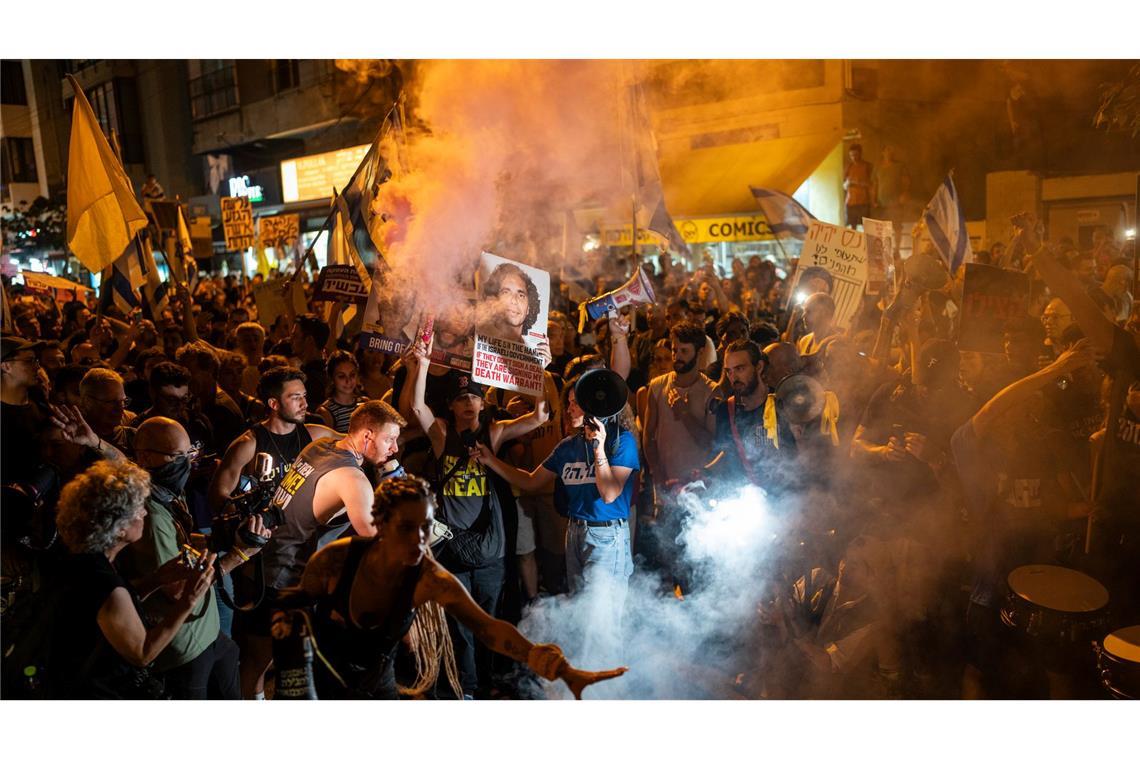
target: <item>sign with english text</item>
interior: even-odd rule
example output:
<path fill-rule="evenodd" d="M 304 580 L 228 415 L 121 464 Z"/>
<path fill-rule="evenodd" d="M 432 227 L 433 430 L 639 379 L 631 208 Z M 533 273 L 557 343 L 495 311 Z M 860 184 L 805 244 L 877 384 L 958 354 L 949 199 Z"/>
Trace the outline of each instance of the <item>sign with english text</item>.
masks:
<path fill-rule="evenodd" d="M 544 366 L 538 345 L 545 343 L 550 289 L 549 274 L 545 271 L 483 251 L 477 284 L 478 297 L 472 376 L 477 382 L 533 396 L 542 396 L 544 392 Z"/>

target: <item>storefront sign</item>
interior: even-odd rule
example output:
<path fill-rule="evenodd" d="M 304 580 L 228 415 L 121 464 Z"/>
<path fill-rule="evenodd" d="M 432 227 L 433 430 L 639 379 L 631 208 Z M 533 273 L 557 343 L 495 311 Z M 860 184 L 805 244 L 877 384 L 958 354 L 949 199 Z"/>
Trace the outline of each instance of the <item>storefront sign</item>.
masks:
<path fill-rule="evenodd" d="M 341 190 L 350 179 L 368 151 L 370 145 L 366 144 L 340 150 L 283 161 L 280 166 L 283 200 L 286 203 L 327 198 L 331 197 L 333 187 Z"/>
<path fill-rule="evenodd" d="M 258 203 L 263 201 L 263 189 L 261 185 L 252 184 L 249 175 L 242 175 L 237 177 L 233 177 L 228 180 L 229 191 L 230 197 L 246 197 L 253 203 Z"/>
<path fill-rule="evenodd" d="M 293 246 L 299 237 L 299 214 L 283 214 L 272 216 L 259 217 L 259 233 L 262 245 L 267 247 L 286 248 Z"/>
<path fill-rule="evenodd" d="M 691 244 L 730 242 L 748 242 L 774 239 L 766 219 L 761 215 L 738 215 L 734 216 L 689 218 L 675 220 L 677 228 L 686 243 Z M 630 246 L 632 225 L 626 225 L 615 227 L 603 227 L 603 243 L 612 246 Z M 658 243 L 658 237 L 650 231 L 638 228 L 638 245 Z"/>
<path fill-rule="evenodd" d="M 227 198 L 220 199 L 226 249 L 233 251 L 239 251 L 254 246 L 254 232 L 252 210 L 249 198 Z"/>

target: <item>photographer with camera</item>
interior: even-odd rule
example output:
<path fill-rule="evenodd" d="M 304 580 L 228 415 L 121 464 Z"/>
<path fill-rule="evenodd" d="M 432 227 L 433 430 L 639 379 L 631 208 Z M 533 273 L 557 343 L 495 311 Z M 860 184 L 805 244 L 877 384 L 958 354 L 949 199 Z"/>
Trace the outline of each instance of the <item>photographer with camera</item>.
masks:
<path fill-rule="evenodd" d="M 242 643 L 241 684 L 243 696 L 256 698 L 262 694 L 264 672 L 272 660 L 271 622 L 277 596 L 281 590 L 297 584 L 310 557 L 321 547 L 340 537 L 350 526 L 360 536 L 372 536 L 376 530 L 371 520 L 373 489 L 363 468 L 365 464 L 382 465 L 397 452 L 400 429 L 407 423 L 389 404 L 374 399 L 361 405 L 350 416 L 348 435 L 338 440 L 327 438 L 314 441 L 303 449 L 274 493 L 268 508 L 279 511 L 282 522 L 262 551 L 265 587 L 263 600 L 253 609 L 240 611 L 235 617 L 235 634 Z"/>
<path fill-rule="evenodd" d="M 189 477 L 194 453 L 187 432 L 176 420 L 155 416 L 139 426 L 135 441 L 137 462 L 150 473 L 151 490 L 146 502 L 146 518 L 141 538 L 123 553 L 121 566 L 127 579 L 144 577 L 165 563 L 185 553 L 196 560 L 196 552 L 205 553 L 205 547 L 192 547 L 193 520 L 185 502 L 184 488 Z M 214 593 L 211 588 L 202 597 L 167 647 L 155 660 L 155 669 L 164 675 L 168 692 L 177 698 L 192 699 L 218 698 L 240 699 L 238 672 L 238 647 L 221 631 Z M 243 532 L 239 530 L 231 551 L 217 560 L 219 576 L 230 572 L 260 550 L 256 542 L 242 543 Z M 157 616 L 166 615 L 177 601 L 164 594 L 155 594 L 143 603 L 144 611 Z M 270 535 L 260 516 L 254 515 L 243 526 L 251 535 L 266 539 Z"/>

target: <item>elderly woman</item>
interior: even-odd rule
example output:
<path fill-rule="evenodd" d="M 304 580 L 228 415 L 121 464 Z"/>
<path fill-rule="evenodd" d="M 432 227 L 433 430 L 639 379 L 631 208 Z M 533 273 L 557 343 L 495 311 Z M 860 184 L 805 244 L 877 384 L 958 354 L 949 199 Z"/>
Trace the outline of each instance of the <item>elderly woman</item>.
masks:
<path fill-rule="evenodd" d="M 128 461 L 99 461 L 67 484 L 62 491 L 57 512 L 57 529 L 69 552 L 59 567 L 57 618 L 53 628 L 51 671 L 62 696 L 77 698 L 141 698 L 161 696 L 161 686 L 144 670 L 171 640 L 214 579 L 214 554 L 208 554 L 201 563 L 192 567 L 176 559 L 161 566 L 154 574 L 132 587 L 117 572 L 112 564 L 119 553 L 142 535 L 150 482 L 147 472 Z M 138 602 L 153 593 L 167 593 L 176 603 L 167 617 L 147 627 L 139 613 Z"/>

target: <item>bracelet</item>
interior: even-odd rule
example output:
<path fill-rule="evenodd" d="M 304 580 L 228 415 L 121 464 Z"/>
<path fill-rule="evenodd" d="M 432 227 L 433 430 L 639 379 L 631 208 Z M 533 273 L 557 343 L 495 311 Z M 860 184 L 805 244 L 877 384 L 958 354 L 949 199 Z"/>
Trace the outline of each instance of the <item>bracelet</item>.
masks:
<path fill-rule="evenodd" d="M 246 555 L 236 544 L 233 548 L 235 553 L 241 558 L 243 562 L 247 562 L 250 560 L 250 556 Z"/>
<path fill-rule="evenodd" d="M 608 459 L 603 458 L 599 458 L 595 460 L 595 465 L 599 465 L 606 464 L 608 465 Z"/>

